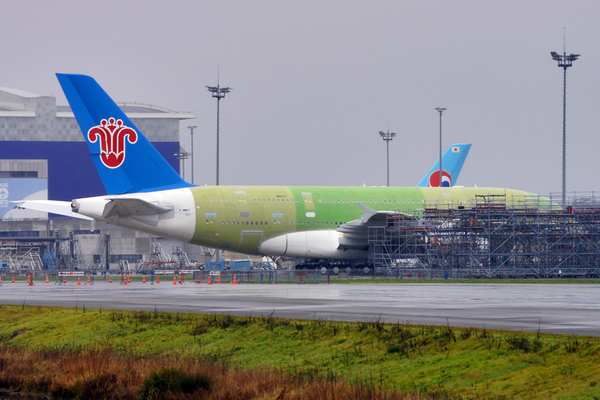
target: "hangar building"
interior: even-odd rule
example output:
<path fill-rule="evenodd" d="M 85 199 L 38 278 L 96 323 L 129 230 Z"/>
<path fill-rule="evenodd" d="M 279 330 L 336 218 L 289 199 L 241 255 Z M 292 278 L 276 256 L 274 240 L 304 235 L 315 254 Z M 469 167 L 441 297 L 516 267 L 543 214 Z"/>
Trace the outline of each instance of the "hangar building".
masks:
<path fill-rule="evenodd" d="M 16 237 L 50 237 L 58 233 L 62 235 L 78 235 L 77 245 L 86 256 L 85 264 L 91 264 L 102 233 L 109 233 L 111 237 L 111 264 L 121 259 L 132 261 L 151 256 L 151 244 L 157 239 L 149 235 L 99 223 L 92 226 L 91 222 L 67 218 L 34 211 L 15 208 L 11 201 L 27 199 L 69 201 L 76 198 L 102 195 L 106 193 L 92 160 L 86 143 L 69 106 L 56 106 L 56 97 L 36 95 L 12 89 L 0 88 L 0 240 L 5 242 Z M 195 118 L 193 113 L 176 112 L 155 106 L 136 103 L 119 103 L 120 107 L 177 172 L 181 161 L 174 155 L 181 152 L 179 140 L 179 124 L 182 120 Z M 162 246 L 170 251 L 170 245 L 175 243 L 168 243 Z M 40 251 L 45 250 L 47 245 L 40 244 Z"/>

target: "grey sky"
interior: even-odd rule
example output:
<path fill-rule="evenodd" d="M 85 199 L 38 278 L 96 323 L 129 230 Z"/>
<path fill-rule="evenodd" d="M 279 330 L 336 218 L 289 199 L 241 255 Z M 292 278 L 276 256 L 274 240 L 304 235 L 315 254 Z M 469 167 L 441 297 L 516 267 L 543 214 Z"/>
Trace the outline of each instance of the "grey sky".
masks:
<path fill-rule="evenodd" d="M 140 101 L 180 111 L 192 110 L 199 118 L 181 123 L 182 143 L 189 151 L 189 125 L 199 125 L 195 133 L 195 179 L 198 184 L 215 184 L 216 105 L 204 85 L 216 85 L 218 63 L 222 85 L 234 88 L 221 103 L 221 184 L 286 185 L 384 185 L 386 181 L 385 144 L 377 133 L 389 127 L 399 134 L 390 145 L 390 184 L 401 186 L 414 186 L 438 157 L 438 115 L 434 107 L 447 107 L 443 117 L 444 148 L 455 142 L 473 142 L 473 147 L 457 184 L 516 188 L 544 194 L 561 191 L 562 117 L 562 71 L 550 57 L 550 51 L 563 52 L 563 27 L 567 27 L 566 52 L 583 54 L 568 71 L 567 114 L 567 191 L 598 190 L 600 173 L 599 84 L 600 1 L 592 1 L 262 1 L 0 1 L 0 85 L 43 95 L 57 95 L 58 104 L 66 104 L 54 72 L 92 74 L 116 101 Z"/>

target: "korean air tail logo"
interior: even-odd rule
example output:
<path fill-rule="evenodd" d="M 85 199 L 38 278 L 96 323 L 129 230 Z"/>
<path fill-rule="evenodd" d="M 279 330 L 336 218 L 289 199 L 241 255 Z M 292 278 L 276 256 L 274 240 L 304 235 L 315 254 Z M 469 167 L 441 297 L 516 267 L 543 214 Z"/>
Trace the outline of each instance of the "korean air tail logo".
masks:
<path fill-rule="evenodd" d="M 429 178 L 429 187 L 440 187 L 439 180 L 439 170 L 432 173 Z M 442 171 L 442 187 L 451 187 L 452 185 L 452 179 L 450 175 L 447 171 Z"/>
<path fill-rule="evenodd" d="M 90 142 L 94 143 L 99 140 L 100 142 L 100 158 L 103 164 L 108 168 L 115 169 L 122 165 L 125 159 L 126 139 L 131 144 L 137 143 L 137 134 L 135 130 L 123 125 L 122 119 L 116 120 L 112 117 L 107 120 L 102 118 L 100 125 L 91 128 L 88 132 L 87 136 Z"/>

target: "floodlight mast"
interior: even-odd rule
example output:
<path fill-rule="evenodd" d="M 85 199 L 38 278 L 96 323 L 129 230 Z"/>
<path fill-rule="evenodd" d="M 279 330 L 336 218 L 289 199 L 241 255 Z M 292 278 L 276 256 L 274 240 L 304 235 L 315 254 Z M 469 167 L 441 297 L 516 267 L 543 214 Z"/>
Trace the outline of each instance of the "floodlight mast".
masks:
<path fill-rule="evenodd" d="M 434 109 L 439 112 L 439 187 L 443 187 L 443 179 L 442 158 L 442 113 L 447 109 L 438 107 Z"/>
<path fill-rule="evenodd" d="M 387 151 L 387 185 L 389 188 L 389 143 L 396 135 L 397 134 L 393 132 L 389 132 L 389 128 L 387 132 L 380 131 L 379 133 L 382 138 L 386 143 Z"/>
<path fill-rule="evenodd" d="M 581 54 L 571 54 L 567 55 L 565 50 L 562 56 L 555 52 L 551 52 L 552 59 L 558 62 L 558 67 L 563 69 L 563 135 L 562 158 L 562 206 L 564 210 L 566 207 L 566 78 L 567 68 L 571 67 L 573 62 L 579 58 Z"/>
<path fill-rule="evenodd" d="M 190 155 L 190 153 L 189 152 L 181 151 L 183 152 L 175 153 L 174 152 L 174 156 L 178 159 L 180 160 L 182 168 L 182 172 L 181 176 L 184 181 L 185 179 L 185 161 Z"/>
<path fill-rule="evenodd" d="M 191 183 L 194 184 L 194 148 L 193 133 L 197 126 L 189 126 L 186 128 L 190 129 L 191 135 Z M 185 166 L 185 160 L 184 162 L 183 160 L 184 164 Z"/>
<path fill-rule="evenodd" d="M 220 88 L 219 84 L 215 87 L 206 86 L 207 90 L 212 93 L 212 97 L 217 99 L 217 130 L 216 153 L 216 185 L 219 186 L 219 127 L 220 105 L 220 99 L 225 98 L 225 94 L 230 92 L 232 89 L 228 87 Z"/>

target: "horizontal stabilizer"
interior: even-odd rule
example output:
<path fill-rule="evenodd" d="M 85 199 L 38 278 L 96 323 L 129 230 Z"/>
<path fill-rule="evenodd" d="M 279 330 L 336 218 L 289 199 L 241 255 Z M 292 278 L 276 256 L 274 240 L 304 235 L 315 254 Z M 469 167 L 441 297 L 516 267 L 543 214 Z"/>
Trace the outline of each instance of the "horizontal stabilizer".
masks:
<path fill-rule="evenodd" d="M 162 214 L 173 210 L 172 206 L 167 207 L 152 203 L 136 198 L 106 198 L 110 201 L 106 205 L 103 213 L 103 217 L 108 218 L 115 216 L 146 216 Z"/>
<path fill-rule="evenodd" d="M 61 215 L 73 218 L 88 220 L 92 220 L 94 219 L 77 213 L 72 212 L 71 206 L 71 202 L 64 201 L 42 200 L 29 200 L 27 201 L 16 201 L 11 203 L 16 203 L 18 207 L 29 209 Z"/>

